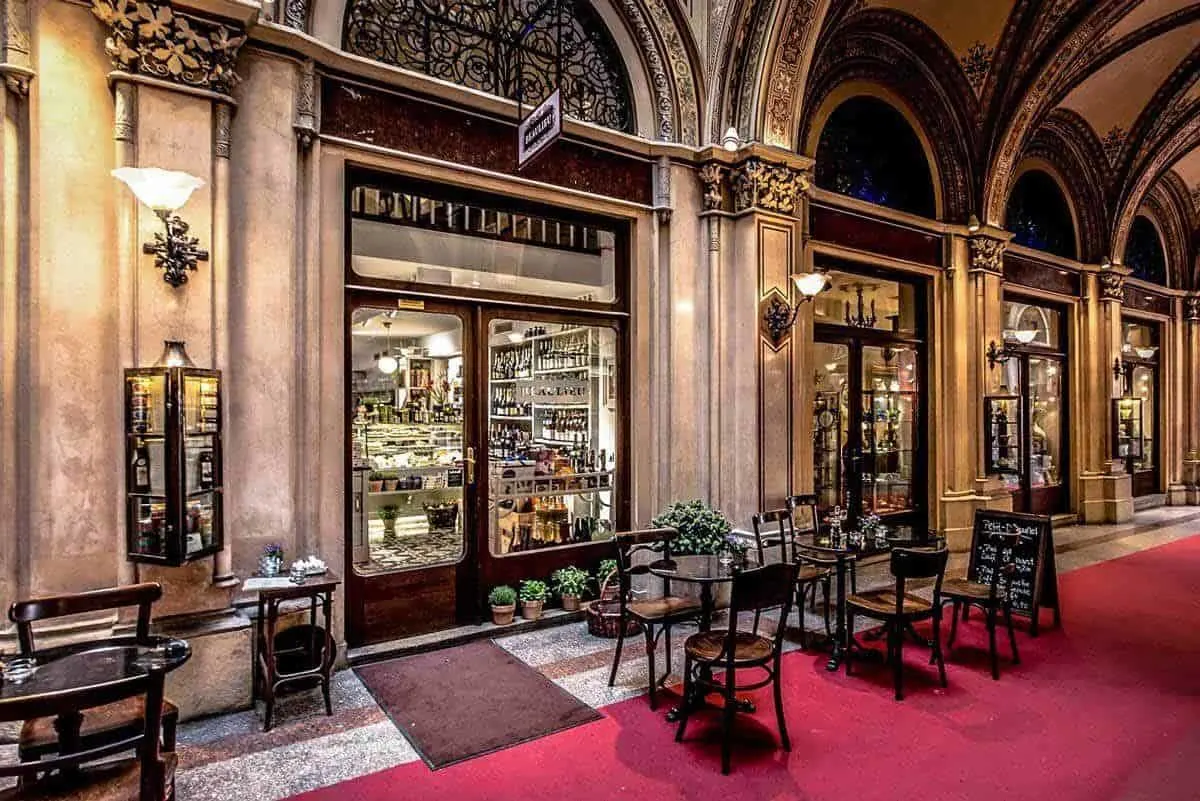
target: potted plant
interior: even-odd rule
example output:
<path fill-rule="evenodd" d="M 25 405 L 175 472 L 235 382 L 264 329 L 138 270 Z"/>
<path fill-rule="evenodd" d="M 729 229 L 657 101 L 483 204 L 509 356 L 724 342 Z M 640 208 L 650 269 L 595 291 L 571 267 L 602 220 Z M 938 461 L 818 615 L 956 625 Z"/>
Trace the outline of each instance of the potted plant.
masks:
<path fill-rule="evenodd" d="M 525 580 L 520 583 L 519 595 L 522 618 L 533 621 L 538 620 L 542 614 L 544 602 L 549 593 L 549 589 L 544 582 L 537 580 Z"/>
<path fill-rule="evenodd" d="M 511 586 L 501 585 L 492 589 L 488 597 L 491 608 L 493 623 L 498 626 L 508 625 L 513 622 L 517 597 L 517 592 Z"/>
<path fill-rule="evenodd" d="M 399 544 L 398 538 L 395 532 L 395 521 L 398 515 L 398 506 L 391 504 L 380 506 L 376 513 L 383 524 L 384 530 L 384 534 L 383 541 L 385 545 L 395 545 Z"/>
<path fill-rule="evenodd" d="M 576 566 L 568 566 L 554 572 L 552 576 L 552 582 L 555 591 L 561 598 L 562 606 L 565 611 L 578 611 L 580 607 L 580 600 L 586 592 L 591 578 L 586 571 Z"/>
<path fill-rule="evenodd" d="M 283 563 L 283 550 L 282 546 L 276 543 L 271 543 L 266 546 L 259 561 L 259 572 L 262 577 L 273 577 L 278 576 L 282 569 Z"/>
<path fill-rule="evenodd" d="M 399 482 L 398 477 L 385 477 L 383 479 L 383 491 L 388 492 L 394 491 L 398 489 L 398 484 Z"/>
<path fill-rule="evenodd" d="M 369 491 L 373 493 L 377 493 L 383 491 L 384 483 L 384 478 L 383 474 L 377 471 L 373 471 L 369 473 L 368 479 Z"/>
<path fill-rule="evenodd" d="M 732 529 L 731 523 L 721 512 L 710 507 L 699 499 L 674 503 L 652 520 L 652 525 L 659 527 L 670 527 L 679 532 L 671 547 L 672 553 L 683 555 L 694 554 L 709 555 L 716 554 L 728 547 L 726 540 Z"/>

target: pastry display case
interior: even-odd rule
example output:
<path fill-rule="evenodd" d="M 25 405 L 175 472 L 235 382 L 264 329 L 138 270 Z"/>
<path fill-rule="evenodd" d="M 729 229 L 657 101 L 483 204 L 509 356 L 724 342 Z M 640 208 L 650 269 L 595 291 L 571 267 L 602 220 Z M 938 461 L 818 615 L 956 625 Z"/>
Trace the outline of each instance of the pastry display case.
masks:
<path fill-rule="evenodd" d="M 127 555 L 131 561 L 177 566 L 215 553 L 223 549 L 222 496 L 222 384 L 220 371 L 181 366 L 125 369 L 124 384 L 125 395 Z"/>
<path fill-rule="evenodd" d="M 985 475 L 1019 475 L 1023 461 L 1023 444 L 1024 440 L 1022 428 L 1021 399 L 1016 395 L 993 395 L 984 398 L 984 445 Z"/>

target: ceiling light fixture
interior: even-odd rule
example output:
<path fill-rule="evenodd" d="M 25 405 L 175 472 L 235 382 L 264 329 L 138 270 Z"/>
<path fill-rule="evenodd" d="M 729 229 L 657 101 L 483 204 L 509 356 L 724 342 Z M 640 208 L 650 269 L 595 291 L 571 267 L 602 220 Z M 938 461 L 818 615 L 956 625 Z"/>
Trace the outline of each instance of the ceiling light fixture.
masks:
<path fill-rule="evenodd" d="M 390 320 L 385 320 L 382 324 L 385 329 L 387 337 L 386 342 L 386 349 L 377 361 L 377 366 L 380 371 L 387 375 L 392 375 L 398 370 L 399 364 L 398 360 L 392 355 L 390 341 L 390 329 L 392 324 Z"/>

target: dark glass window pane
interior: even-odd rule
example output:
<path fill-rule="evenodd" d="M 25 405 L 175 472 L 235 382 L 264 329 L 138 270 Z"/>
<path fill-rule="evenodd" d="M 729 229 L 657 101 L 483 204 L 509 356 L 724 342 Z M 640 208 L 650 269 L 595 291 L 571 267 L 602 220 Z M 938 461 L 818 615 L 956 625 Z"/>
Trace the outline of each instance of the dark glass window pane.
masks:
<path fill-rule="evenodd" d="M 1133 277 L 1163 285 L 1167 284 L 1166 257 L 1156 228 L 1150 220 L 1142 216 L 1136 216 L 1132 224 L 1123 258 L 1124 265 L 1133 270 Z"/>
<path fill-rule="evenodd" d="M 822 131 L 816 154 L 816 182 L 819 187 L 865 201 L 931 218 L 935 215 L 933 183 L 925 154 L 915 133 L 901 114 L 885 102 L 872 97 L 856 97 L 845 102 L 834 111 Z"/>
<path fill-rule="evenodd" d="M 1074 225 L 1068 204 L 1057 183 L 1045 172 L 1034 170 L 1025 173 L 1019 178 L 1009 198 L 1006 213 L 1006 226 L 1014 235 L 1014 241 L 1018 244 L 1072 259 L 1077 258 Z"/>

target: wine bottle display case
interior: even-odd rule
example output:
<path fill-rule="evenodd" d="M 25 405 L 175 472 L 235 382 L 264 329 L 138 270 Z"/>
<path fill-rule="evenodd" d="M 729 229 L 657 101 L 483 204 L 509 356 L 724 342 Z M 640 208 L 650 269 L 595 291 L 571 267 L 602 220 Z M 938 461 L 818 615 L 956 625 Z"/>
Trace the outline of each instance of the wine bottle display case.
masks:
<path fill-rule="evenodd" d="M 1137 460 L 1143 457 L 1143 399 L 1134 397 L 1124 397 L 1113 400 L 1113 437 L 1114 457 L 1120 459 Z"/>
<path fill-rule="evenodd" d="M 125 369 L 125 389 L 127 557 L 132 561 L 176 566 L 214 554 L 223 548 L 222 488 L 222 385 L 220 372 L 187 367 Z"/>
<path fill-rule="evenodd" d="M 1024 433 L 1022 429 L 1021 398 L 1015 395 L 994 395 L 985 398 L 984 413 L 985 472 L 989 475 L 1019 475 L 1024 461 Z"/>

